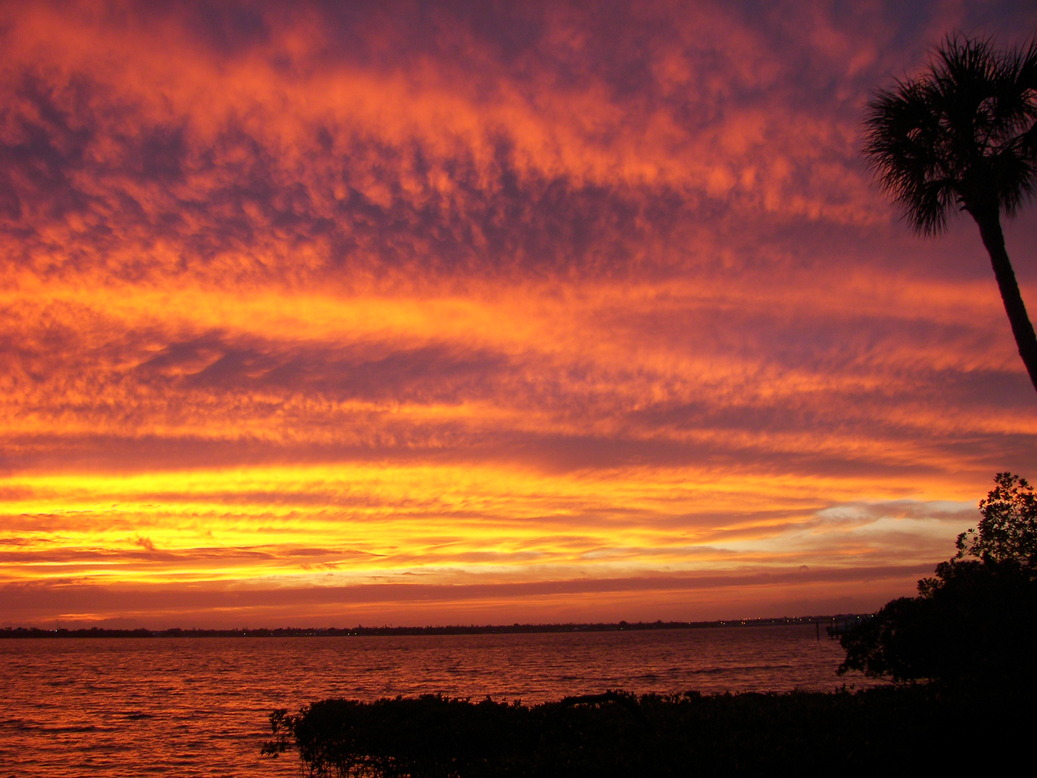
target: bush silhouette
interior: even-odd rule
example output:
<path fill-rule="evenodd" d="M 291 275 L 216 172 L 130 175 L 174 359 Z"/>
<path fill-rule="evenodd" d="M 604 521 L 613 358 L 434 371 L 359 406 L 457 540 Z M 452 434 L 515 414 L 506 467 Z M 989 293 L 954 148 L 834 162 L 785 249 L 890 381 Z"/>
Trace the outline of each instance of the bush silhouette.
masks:
<path fill-rule="evenodd" d="M 1016 760 L 1016 754 L 961 751 L 961 733 L 966 731 L 988 743 L 1007 736 L 1009 725 L 991 711 L 1029 703 L 1026 697 L 990 699 L 983 689 L 963 688 L 952 696 L 928 684 L 905 687 L 882 686 L 859 692 L 717 695 L 680 694 L 636 696 L 618 691 L 529 706 L 488 700 L 476 702 L 434 696 L 388 699 L 367 703 L 350 700 L 322 700 L 293 715 L 277 710 L 272 717 L 275 740 L 266 745 L 266 753 L 279 753 L 295 745 L 310 776 L 373 776 L 383 778 L 527 778 L 534 776 L 577 778 L 629 778 L 633 776 L 755 776 L 769 774 L 823 774 L 836 769 L 842 774 L 879 774 L 895 763 L 904 773 L 944 771 L 954 775 L 966 768 L 984 768 L 984 774 Z"/>
<path fill-rule="evenodd" d="M 1037 646 L 1037 568 L 1034 550 L 1037 539 L 1037 499 L 1026 480 L 1009 473 L 999 473 L 995 478 L 995 487 L 980 504 L 981 519 L 977 526 L 958 536 L 956 557 L 937 566 L 935 576 L 918 582 L 919 597 L 897 599 L 886 604 L 873 619 L 864 622 L 840 637 L 846 656 L 838 671 L 859 670 L 871 676 L 888 677 L 896 681 L 933 680 L 1032 685 L 1037 675 L 1033 660 Z"/>

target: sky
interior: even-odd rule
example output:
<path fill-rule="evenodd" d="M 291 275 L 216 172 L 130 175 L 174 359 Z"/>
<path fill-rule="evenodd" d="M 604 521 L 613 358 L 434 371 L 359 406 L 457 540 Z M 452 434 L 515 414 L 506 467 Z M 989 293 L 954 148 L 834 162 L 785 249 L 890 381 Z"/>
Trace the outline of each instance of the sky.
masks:
<path fill-rule="evenodd" d="M 914 588 L 953 549 L 1000 470 L 1037 478 L 1037 399 L 1022 367 L 976 226 L 962 216 L 936 239 L 913 235 L 876 185 L 861 153 L 861 119 L 870 94 L 924 67 L 932 47 L 955 30 L 1018 47 L 1037 29 L 1033 2 L 643 2 L 0 2 L 0 621 L 0 626 L 257 627 L 726 619 L 871 611 Z M 1037 307 L 1037 222 L 1032 204 L 1004 226 L 1024 297 Z"/>

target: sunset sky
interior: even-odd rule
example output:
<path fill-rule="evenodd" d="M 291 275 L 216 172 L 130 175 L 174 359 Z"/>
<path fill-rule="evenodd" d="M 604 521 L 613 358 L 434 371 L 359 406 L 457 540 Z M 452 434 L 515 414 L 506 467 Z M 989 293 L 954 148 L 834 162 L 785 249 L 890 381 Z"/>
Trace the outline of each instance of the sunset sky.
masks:
<path fill-rule="evenodd" d="M 0 2 L 0 626 L 339 626 L 741 618 L 875 610 L 949 557 L 999 470 L 1037 478 L 1037 399 L 1022 367 L 977 229 L 964 217 L 935 240 L 912 235 L 875 185 L 859 153 L 862 111 L 871 92 L 919 69 L 932 46 L 956 29 L 1019 46 L 1037 31 L 1037 3 L 1020 2 L 485 2 L 34 2 Z M 1037 312 L 1037 206 L 1005 224 L 1024 297 Z"/>

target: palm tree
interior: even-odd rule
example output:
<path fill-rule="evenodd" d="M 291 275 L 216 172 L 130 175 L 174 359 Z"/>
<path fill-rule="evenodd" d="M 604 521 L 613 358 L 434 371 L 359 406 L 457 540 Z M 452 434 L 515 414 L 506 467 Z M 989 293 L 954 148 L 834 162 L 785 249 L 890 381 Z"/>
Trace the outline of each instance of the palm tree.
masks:
<path fill-rule="evenodd" d="M 913 229 L 926 236 L 943 232 L 951 209 L 967 211 L 976 222 L 993 268 L 1019 352 L 1037 390 L 1037 341 L 1005 247 L 1000 215 L 1012 216 L 1037 188 L 1037 39 L 1027 49 L 996 51 L 990 42 L 954 34 L 937 48 L 926 71 L 911 80 L 896 82 L 894 89 L 878 91 L 867 107 L 864 151 L 884 189 L 890 194 Z"/>

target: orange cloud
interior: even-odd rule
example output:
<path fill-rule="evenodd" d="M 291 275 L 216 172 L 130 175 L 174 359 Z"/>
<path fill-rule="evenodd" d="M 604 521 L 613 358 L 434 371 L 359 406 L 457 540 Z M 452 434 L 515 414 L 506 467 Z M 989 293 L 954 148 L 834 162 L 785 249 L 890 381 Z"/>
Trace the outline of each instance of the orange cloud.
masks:
<path fill-rule="evenodd" d="M 870 90 L 910 62 L 944 10 L 707 4 L 614 3 L 606 14 L 577 4 L 358 6 L 314 1 L 300 4 L 37 3 L 0 10 L 0 155 L 0 579 L 6 603 L 0 622 L 126 618 L 169 625 L 216 607 L 214 619 L 367 618 L 380 610 L 401 622 L 437 619 L 688 618 L 773 614 L 791 607 L 831 610 L 874 607 L 946 556 L 995 470 L 1025 470 L 1033 460 L 1037 417 L 976 237 L 962 224 L 940 243 L 924 243 L 900 230 L 857 157 L 859 111 Z M 953 23 L 1009 31 L 1033 27 L 1033 12 L 996 3 L 959 13 Z M 1037 239 L 1031 219 L 1008 226 L 1013 255 Z M 1024 296 L 1037 281 L 1021 263 Z"/>

